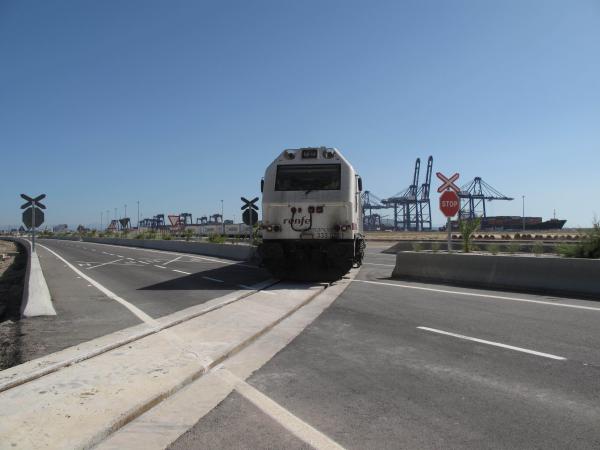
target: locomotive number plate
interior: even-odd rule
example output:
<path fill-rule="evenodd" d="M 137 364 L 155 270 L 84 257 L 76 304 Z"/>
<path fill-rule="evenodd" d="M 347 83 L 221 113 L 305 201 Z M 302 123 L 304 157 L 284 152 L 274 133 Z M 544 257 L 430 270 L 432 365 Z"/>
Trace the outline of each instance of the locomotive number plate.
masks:
<path fill-rule="evenodd" d="M 333 236 L 332 235 L 330 230 L 326 228 L 313 228 L 314 238 L 317 239 L 329 239 Z"/>

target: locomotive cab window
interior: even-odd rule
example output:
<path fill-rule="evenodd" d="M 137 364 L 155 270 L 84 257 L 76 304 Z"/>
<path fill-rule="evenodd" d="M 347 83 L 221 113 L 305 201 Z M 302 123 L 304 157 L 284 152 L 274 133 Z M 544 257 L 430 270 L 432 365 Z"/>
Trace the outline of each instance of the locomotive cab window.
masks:
<path fill-rule="evenodd" d="M 301 191 L 324 190 L 340 190 L 341 182 L 341 164 L 307 164 L 305 165 L 278 165 L 275 183 L 275 191 Z"/>

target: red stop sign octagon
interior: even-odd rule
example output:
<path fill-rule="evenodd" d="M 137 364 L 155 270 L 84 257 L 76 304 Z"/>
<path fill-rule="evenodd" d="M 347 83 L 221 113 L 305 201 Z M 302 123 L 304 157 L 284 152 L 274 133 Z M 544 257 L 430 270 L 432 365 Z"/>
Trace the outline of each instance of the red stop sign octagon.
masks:
<path fill-rule="evenodd" d="M 442 193 L 439 200 L 440 204 L 440 209 L 443 214 L 447 217 L 451 217 L 455 216 L 458 212 L 460 208 L 460 204 L 458 195 L 453 191 L 448 190 Z"/>

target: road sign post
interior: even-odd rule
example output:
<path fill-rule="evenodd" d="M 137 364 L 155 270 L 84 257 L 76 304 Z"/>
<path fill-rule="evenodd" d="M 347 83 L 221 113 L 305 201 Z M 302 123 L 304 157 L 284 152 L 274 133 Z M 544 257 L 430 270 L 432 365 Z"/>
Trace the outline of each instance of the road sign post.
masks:
<path fill-rule="evenodd" d="M 447 218 L 447 241 L 448 253 L 452 253 L 452 238 L 451 240 L 452 225 L 451 218 L 459 212 L 460 208 L 460 199 L 458 195 L 460 189 L 454 182 L 459 178 L 459 174 L 457 173 L 448 178 L 439 172 L 435 175 L 444 183 L 438 188 L 438 192 L 443 193 L 440 197 L 440 210 Z"/>
<path fill-rule="evenodd" d="M 25 225 L 32 230 L 32 252 L 35 252 L 35 234 L 36 228 L 42 225 L 44 221 L 44 214 L 42 210 L 47 208 L 40 201 L 46 197 L 45 193 L 33 198 L 23 194 L 20 195 L 27 202 L 20 207 L 25 210 L 22 215 L 22 219 Z M 39 210 L 36 214 L 37 207 Z"/>

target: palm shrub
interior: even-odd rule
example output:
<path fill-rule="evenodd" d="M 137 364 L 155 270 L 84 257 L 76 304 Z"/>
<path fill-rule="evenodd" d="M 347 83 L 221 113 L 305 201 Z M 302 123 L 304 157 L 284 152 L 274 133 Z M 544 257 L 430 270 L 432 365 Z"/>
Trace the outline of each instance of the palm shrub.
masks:
<path fill-rule="evenodd" d="M 459 228 L 462 236 L 463 244 L 463 251 L 468 254 L 472 249 L 472 242 L 473 234 L 479 227 L 481 223 L 481 218 L 478 218 L 459 220 Z"/>
<path fill-rule="evenodd" d="M 600 223 L 598 219 L 594 219 L 593 226 L 580 241 L 574 244 L 562 245 L 558 247 L 558 251 L 562 256 L 580 258 L 600 258 Z"/>

